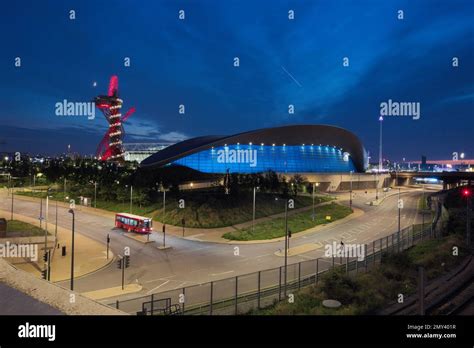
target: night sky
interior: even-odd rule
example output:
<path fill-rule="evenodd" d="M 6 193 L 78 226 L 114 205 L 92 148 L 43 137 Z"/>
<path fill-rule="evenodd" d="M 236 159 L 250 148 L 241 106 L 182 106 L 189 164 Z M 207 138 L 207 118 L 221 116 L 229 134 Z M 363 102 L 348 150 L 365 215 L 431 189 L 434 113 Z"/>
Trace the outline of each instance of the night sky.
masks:
<path fill-rule="evenodd" d="M 106 93 L 110 75 L 119 75 L 120 96 L 124 99 L 123 113 L 133 105 L 138 110 L 125 124 L 126 142 L 174 142 L 201 135 L 226 135 L 259 128 L 290 124 L 329 124 L 343 127 L 358 135 L 374 160 L 378 157 L 378 148 L 380 103 L 388 100 L 421 103 L 421 116 L 418 121 L 408 117 L 386 117 L 384 123 L 384 157 L 396 161 L 402 158 L 419 160 L 423 153 L 430 159 L 449 159 L 453 151 L 464 152 L 469 159 L 474 157 L 474 1 L 394 0 L 277 1 L 273 0 L 103 1 L 4 1 L 0 13 L 0 151 L 26 151 L 32 153 L 55 154 L 65 152 L 68 143 L 75 152 L 93 154 L 108 125 L 97 109 L 96 118 L 90 121 L 85 117 L 60 117 L 55 114 L 55 103 L 65 100 L 76 102 L 90 101 L 97 95 Z M 295 10 L 295 20 L 288 20 L 288 10 Z M 452 67 L 452 57 L 459 57 L 459 67 Z M 177 18 L 180 9 L 185 10 L 185 21 Z M 185 104 L 185 115 L 178 113 L 179 104 Z M 288 104 L 294 104 L 295 114 L 288 114 Z M 404 10 L 404 20 L 398 20 L 398 10 Z M 15 57 L 21 57 L 21 67 L 15 67 Z M 130 67 L 124 67 L 124 57 L 130 57 Z M 349 57 L 349 67 L 343 67 L 343 57 Z M 76 19 L 69 20 L 70 10 L 75 10 Z M 240 58 L 240 67 L 234 67 L 234 57 Z"/>

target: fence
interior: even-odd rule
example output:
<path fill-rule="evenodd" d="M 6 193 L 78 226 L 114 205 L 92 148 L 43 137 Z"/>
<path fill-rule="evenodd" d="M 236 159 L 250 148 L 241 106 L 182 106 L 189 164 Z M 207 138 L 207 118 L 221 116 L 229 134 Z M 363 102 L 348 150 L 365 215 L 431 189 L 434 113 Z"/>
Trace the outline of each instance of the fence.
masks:
<path fill-rule="evenodd" d="M 117 301 L 109 305 L 126 312 L 135 314 L 150 315 L 182 314 L 191 315 L 231 315 L 244 314 L 254 309 L 260 309 L 286 298 L 288 294 L 301 288 L 318 282 L 323 274 L 332 269 L 341 269 L 350 275 L 368 271 L 373 266 L 380 262 L 385 253 L 398 253 L 414 245 L 420 241 L 440 236 L 441 232 L 438 222 L 441 218 L 441 204 L 436 204 L 436 211 L 433 221 L 424 225 L 412 225 L 388 236 L 376 240 L 369 244 L 365 244 L 365 256 L 362 261 L 356 257 L 338 257 L 320 258 L 287 265 L 285 282 L 285 270 L 284 266 L 197 285 L 162 292 L 123 301 Z"/>

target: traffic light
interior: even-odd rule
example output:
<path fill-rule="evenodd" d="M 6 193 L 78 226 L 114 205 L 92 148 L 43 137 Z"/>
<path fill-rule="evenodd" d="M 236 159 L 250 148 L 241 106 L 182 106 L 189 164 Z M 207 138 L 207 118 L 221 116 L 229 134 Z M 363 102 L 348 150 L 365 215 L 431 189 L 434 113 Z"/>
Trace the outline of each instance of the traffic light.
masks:
<path fill-rule="evenodd" d="M 41 271 L 41 273 L 42 279 L 47 280 L 47 269 L 45 269 Z"/>
<path fill-rule="evenodd" d="M 111 235 L 107 234 L 107 244 L 111 243 L 110 242 L 110 236 Z"/>
<path fill-rule="evenodd" d="M 288 229 L 288 238 L 291 238 L 292 237 L 292 233 L 290 229 Z"/>
<path fill-rule="evenodd" d="M 462 195 L 466 197 L 470 196 L 471 193 L 469 189 L 463 189 L 462 194 L 464 194 Z"/>
<path fill-rule="evenodd" d="M 165 233 L 166 227 L 165 226 L 167 225 L 163 225 L 162 228 L 162 232 Z"/>
<path fill-rule="evenodd" d="M 43 258 L 44 262 L 47 262 L 48 260 L 48 254 L 50 253 L 46 252 L 43 254 Z"/>
<path fill-rule="evenodd" d="M 185 220 L 183 217 L 181 221 L 183 226 L 185 225 Z"/>
<path fill-rule="evenodd" d="M 126 267 L 127 269 L 130 265 L 130 257 L 129 255 L 125 255 L 124 258 L 125 269 Z"/>
<path fill-rule="evenodd" d="M 122 269 L 122 258 L 120 257 L 117 261 L 117 267 L 118 269 Z"/>

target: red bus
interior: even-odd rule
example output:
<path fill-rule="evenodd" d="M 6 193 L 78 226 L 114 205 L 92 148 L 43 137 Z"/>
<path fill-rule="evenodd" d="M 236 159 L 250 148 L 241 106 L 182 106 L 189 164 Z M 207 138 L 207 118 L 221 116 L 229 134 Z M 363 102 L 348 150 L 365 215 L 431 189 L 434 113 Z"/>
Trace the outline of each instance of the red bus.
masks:
<path fill-rule="evenodd" d="M 127 230 L 127 231 L 131 232 L 131 231 L 139 233 L 151 233 L 152 229 L 152 219 L 150 218 L 140 216 L 127 213 L 117 213 L 115 217 L 115 227 Z"/>

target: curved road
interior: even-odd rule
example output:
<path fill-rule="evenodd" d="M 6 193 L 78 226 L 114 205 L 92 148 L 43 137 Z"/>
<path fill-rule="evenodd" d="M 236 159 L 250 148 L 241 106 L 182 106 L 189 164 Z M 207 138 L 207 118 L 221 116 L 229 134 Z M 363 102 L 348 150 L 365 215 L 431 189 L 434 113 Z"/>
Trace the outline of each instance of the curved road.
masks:
<path fill-rule="evenodd" d="M 111 237 L 111 248 L 116 255 L 123 253 L 124 247 L 131 247 L 131 266 L 126 271 L 126 283 L 137 282 L 143 286 L 142 292 L 120 297 L 124 299 L 140 295 L 183 287 L 277 267 L 283 265 L 284 259 L 275 255 L 276 251 L 284 248 L 284 242 L 239 245 L 239 255 L 235 255 L 234 249 L 237 245 L 200 242 L 167 235 L 167 244 L 173 248 L 161 251 L 156 247 L 162 243 L 162 233 L 154 233 L 150 238 L 158 243 L 144 244 L 123 236 L 123 232 L 113 230 L 113 221 L 109 218 L 82 211 L 76 211 L 76 231 L 104 244 L 108 233 Z M 311 243 L 340 243 L 341 239 L 346 243 L 357 243 L 366 244 L 397 231 L 398 225 L 397 195 L 389 196 L 378 206 L 370 206 L 364 203 L 369 200 L 364 192 L 357 192 L 353 202 L 354 206 L 366 212 L 360 216 L 333 226 L 329 225 L 325 228 L 314 233 L 299 237 L 295 234 L 291 241 L 291 247 Z M 113 287 L 121 285 L 121 272 L 114 263 L 96 272 L 75 280 L 75 290 L 81 292 Z M 402 194 L 404 205 L 401 216 L 401 224 L 402 228 L 418 222 L 417 205 L 421 190 L 411 190 Z M 39 218 L 39 207 L 37 203 L 18 199 L 15 203 L 14 211 L 26 216 Z M 288 263 L 295 263 L 324 256 L 324 247 L 313 251 L 290 257 Z M 58 225 L 67 228 L 71 226 L 71 217 L 66 208 L 58 208 Z M 10 210 L 10 201 L 3 196 L 0 200 L 0 209 Z M 54 215 L 54 209 L 50 209 L 51 219 Z M 68 282 L 59 283 L 67 288 Z"/>

